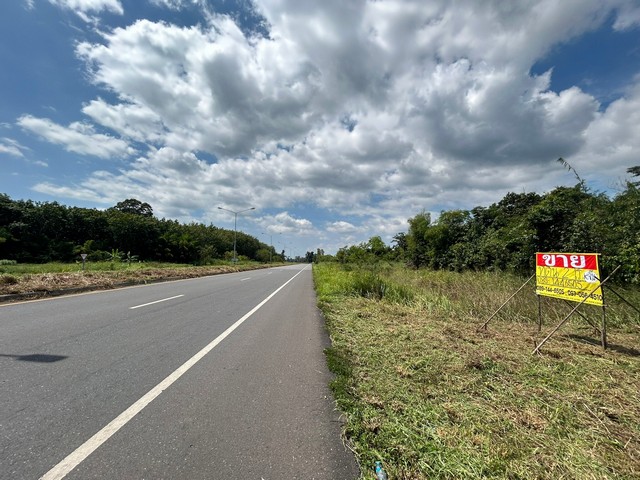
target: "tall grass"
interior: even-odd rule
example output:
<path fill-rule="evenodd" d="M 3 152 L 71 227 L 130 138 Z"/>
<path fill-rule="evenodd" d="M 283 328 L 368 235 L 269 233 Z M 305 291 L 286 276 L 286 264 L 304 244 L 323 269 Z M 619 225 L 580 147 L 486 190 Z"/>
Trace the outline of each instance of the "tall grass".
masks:
<path fill-rule="evenodd" d="M 465 273 L 412 271 L 396 266 L 377 271 L 353 269 L 346 271 L 333 263 L 313 266 L 319 303 L 325 314 L 332 344 L 326 355 L 336 377 L 332 386 L 339 406 L 348 418 L 345 435 L 360 460 L 364 478 L 373 478 L 374 460 L 382 460 L 392 479 L 502 478 L 506 479 L 555 478 L 615 479 L 640 478 L 640 323 L 637 313 L 609 294 L 608 307 L 610 348 L 603 352 L 594 325 L 598 325 L 602 310 L 592 306 L 581 309 L 586 318 L 575 317 L 543 348 L 540 356 L 531 354 L 536 342 L 568 313 L 568 307 L 560 301 L 543 299 L 541 307 L 544 318 L 542 332 L 538 332 L 538 305 L 533 286 L 526 288 L 483 330 L 477 329 L 525 280 L 497 273 Z M 633 303 L 640 306 L 640 291 L 626 290 L 622 293 Z M 387 292 L 395 289 L 403 292 L 401 301 Z"/>
<path fill-rule="evenodd" d="M 332 276 L 330 280 L 317 282 L 317 285 L 326 286 L 331 289 L 330 293 L 337 294 L 344 293 L 370 299 L 383 300 L 394 303 L 411 303 L 414 299 L 413 293 L 411 289 L 394 281 L 390 278 L 383 278 L 382 274 L 377 270 L 363 269 L 354 270 L 350 269 L 335 269 L 332 271 L 324 270 Z M 321 271 L 317 271 L 315 276 L 322 275 Z"/>

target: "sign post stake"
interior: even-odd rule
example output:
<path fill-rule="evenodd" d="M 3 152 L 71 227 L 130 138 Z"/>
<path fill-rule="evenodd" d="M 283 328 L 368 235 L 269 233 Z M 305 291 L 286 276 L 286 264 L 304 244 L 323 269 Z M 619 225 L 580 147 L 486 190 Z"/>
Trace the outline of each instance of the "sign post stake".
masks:
<path fill-rule="evenodd" d="M 635 310 L 636 312 L 640 313 L 640 309 L 634 305 L 629 302 L 628 300 L 623 297 L 618 293 L 610 286 L 609 285 L 608 290 L 615 294 L 618 298 L 624 302 L 629 306 Z"/>
<path fill-rule="evenodd" d="M 536 275 L 535 272 L 524 284 L 505 301 L 484 323 L 478 330 L 481 328 L 487 329 L 487 325 L 492 318 L 504 307 L 506 306 L 508 302 L 528 284 Z"/>
<path fill-rule="evenodd" d="M 591 326 L 595 329 L 594 330 L 600 334 L 600 329 L 597 324 L 596 324 L 589 319 L 589 318 L 584 315 L 578 310 L 577 309 L 575 313 L 576 313 L 582 318 Z M 571 311 L 572 306 L 569 302 L 565 300 L 564 302 L 568 307 Z"/>
<path fill-rule="evenodd" d="M 606 321 L 606 310 L 605 295 L 605 291 L 603 288 L 602 293 L 603 297 L 602 314 L 601 340 L 602 347 L 606 350 L 607 346 L 607 342 Z"/>
<path fill-rule="evenodd" d="M 600 341 L 602 344 L 602 349 L 605 350 L 607 349 L 607 305 L 605 301 L 606 300 L 604 294 L 604 287 L 602 290 L 602 328 L 600 328 Z"/>
<path fill-rule="evenodd" d="M 571 316 L 577 310 L 579 306 L 586 302 L 589 298 L 591 294 L 595 292 L 616 273 L 620 266 L 617 266 L 612 273 L 586 296 L 581 302 L 577 304 L 571 312 L 550 332 L 541 343 L 537 345 L 532 354 L 539 353 L 540 348 L 546 343 L 549 339 Z"/>
<path fill-rule="evenodd" d="M 537 295 L 538 303 L 538 333 L 540 333 L 542 328 L 542 320 L 541 301 L 541 296 L 539 295 Z"/>
<path fill-rule="evenodd" d="M 603 311 L 602 318 L 601 341 L 603 349 L 607 349 L 607 341 L 606 320 L 606 315 L 605 306 L 601 307 Z"/>

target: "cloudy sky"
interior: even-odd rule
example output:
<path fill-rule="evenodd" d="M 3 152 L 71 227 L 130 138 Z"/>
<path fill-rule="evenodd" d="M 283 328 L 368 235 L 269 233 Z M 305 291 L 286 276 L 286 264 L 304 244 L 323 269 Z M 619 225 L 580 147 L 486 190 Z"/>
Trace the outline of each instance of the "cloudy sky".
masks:
<path fill-rule="evenodd" d="M 131 196 L 151 204 L 157 216 L 233 227 L 233 215 L 216 207 L 238 210 L 257 208 L 239 216 L 239 228 L 296 255 L 321 247 L 329 252 L 380 234 L 387 243 L 395 233 L 408 230 L 406 220 L 422 210 L 433 212 L 491 204 L 509 192 L 545 192 L 559 185 L 574 185 L 576 179 L 555 161 L 563 156 L 594 189 L 615 194 L 626 177 L 626 169 L 640 163 L 640 0 L 105 0 L 2 0 L 0 7 L 0 190 L 15 199 L 29 199 L 104 209 Z"/>

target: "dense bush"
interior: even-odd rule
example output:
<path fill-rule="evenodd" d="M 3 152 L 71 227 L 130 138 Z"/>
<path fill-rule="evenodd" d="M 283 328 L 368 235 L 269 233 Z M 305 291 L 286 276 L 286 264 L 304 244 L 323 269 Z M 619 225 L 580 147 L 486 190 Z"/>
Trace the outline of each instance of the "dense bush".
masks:
<path fill-rule="evenodd" d="M 619 279 L 628 282 L 638 282 L 640 261 L 640 192 L 635 184 L 629 183 L 624 191 L 611 199 L 602 194 L 590 193 L 581 182 L 573 187 L 559 187 L 544 195 L 532 193 L 509 193 L 499 202 L 487 208 L 477 207 L 470 211 L 443 212 L 436 222 L 425 221 L 423 213 L 409 220 L 407 261 L 416 267 L 427 267 L 460 271 L 468 269 L 500 269 L 525 274 L 533 270 L 536 252 L 551 251 L 601 253 L 604 270 L 621 265 Z"/>
<path fill-rule="evenodd" d="M 0 194 L 0 258 L 10 261 L 24 263 L 41 263 L 53 261 L 67 262 L 77 260 L 80 254 L 87 254 L 90 261 L 120 261 L 135 257 L 140 260 L 148 260 L 198 264 L 206 264 L 222 258 L 233 251 L 234 231 L 196 223 L 182 224 L 174 220 L 154 218 L 151 206 L 135 199 L 128 199 L 104 211 L 93 209 L 64 206 L 54 202 L 15 201 L 5 194 Z M 281 259 L 271 247 L 262 243 L 257 239 L 241 232 L 237 232 L 237 252 L 240 257 L 263 261 L 270 256 L 274 261 Z"/>
<path fill-rule="evenodd" d="M 640 189 L 638 183 L 628 182 L 624 191 L 612 198 L 600 193 L 590 192 L 582 182 L 572 187 L 558 187 L 543 195 L 532 193 L 508 193 L 502 200 L 488 207 L 479 206 L 469 210 L 443 211 L 435 222 L 429 213 L 421 212 L 408 220 L 409 228 L 406 234 L 400 233 L 394 237 L 395 247 L 386 247 L 379 237 L 374 237 L 368 242 L 341 248 L 335 256 L 343 264 L 371 264 L 384 260 L 402 260 L 416 268 L 424 267 L 457 271 L 472 270 L 500 270 L 529 275 L 534 269 L 535 253 L 548 251 L 594 253 L 602 253 L 601 268 L 606 272 L 620 265 L 616 280 L 629 283 L 640 283 Z"/>

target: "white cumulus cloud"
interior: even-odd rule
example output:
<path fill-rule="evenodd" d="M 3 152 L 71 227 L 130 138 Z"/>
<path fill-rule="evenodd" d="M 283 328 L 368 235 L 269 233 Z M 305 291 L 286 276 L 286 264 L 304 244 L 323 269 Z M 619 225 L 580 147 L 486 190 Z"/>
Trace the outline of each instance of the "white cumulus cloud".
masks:
<path fill-rule="evenodd" d="M 327 227 L 328 232 L 344 233 L 353 233 L 359 230 L 356 226 L 348 222 L 344 221 L 331 222 Z"/>
<path fill-rule="evenodd" d="M 296 218 L 286 211 L 278 213 L 274 216 L 265 216 L 260 219 L 260 223 L 271 233 L 281 234 L 286 233 L 294 233 L 298 235 L 308 235 L 314 233 L 314 226 L 310 220 L 302 218 Z"/>
<path fill-rule="evenodd" d="M 387 242 L 395 231 L 406 230 L 406 219 L 423 209 L 465 208 L 492 203 L 509 191 L 542 191 L 559 184 L 556 159 L 562 155 L 585 176 L 610 174 L 635 164 L 640 134 L 640 78 L 632 79 L 625 96 L 603 108 L 593 96 L 576 86 L 557 91 L 551 90 L 553 71 L 532 75 L 533 65 L 554 49 L 600 27 L 613 17 L 613 28 L 625 31 L 640 26 L 637 3 L 632 0 L 531 0 L 519 2 L 462 0 L 348 2 L 305 0 L 256 0 L 249 6 L 264 18 L 268 36 L 245 32 L 233 17 L 213 14 L 202 1 L 152 0 L 155 5 L 175 10 L 194 5 L 207 13 L 205 23 L 188 27 L 142 19 L 128 25 L 101 31 L 99 41 L 81 41 L 75 48 L 95 86 L 109 93 L 85 103 L 81 112 L 113 136 L 78 121 L 66 127 L 27 114 L 17 121 L 22 127 L 70 151 L 102 157 L 127 157 L 126 164 L 117 172 L 97 171 L 74 190 L 87 199 L 92 193 L 113 203 L 134 194 L 152 203 L 157 214 L 188 217 L 193 210 L 210 210 L 213 204 L 242 209 L 245 204 L 286 210 L 283 214 L 260 218 L 260 225 L 271 232 L 330 235 L 337 246 L 343 238 L 364 238 L 383 231 Z M 122 7 L 117 0 L 55 0 L 56 4 L 87 15 L 107 11 L 120 14 Z M 322 208 L 335 217 L 321 230 L 310 221 L 286 212 L 303 203 Z M 131 142 L 136 142 L 139 154 L 132 156 Z"/>
<path fill-rule="evenodd" d="M 95 17 L 90 14 L 98 14 L 104 11 L 108 11 L 116 14 L 121 15 L 125 12 L 120 1 L 121 0 L 49 0 L 50 3 L 59 7 L 70 10 L 77 14 L 82 19 L 87 22 L 95 21 Z"/>
<path fill-rule="evenodd" d="M 121 139 L 104 134 L 96 133 L 91 125 L 78 122 L 73 122 L 67 127 L 58 124 L 47 118 L 38 118 L 27 114 L 18 119 L 17 124 L 26 130 L 36 134 L 49 142 L 63 146 L 67 151 L 87 155 L 92 155 L 100 158 L 121 157 L 133 154 L 134 150 L 128 143 Z"/>

